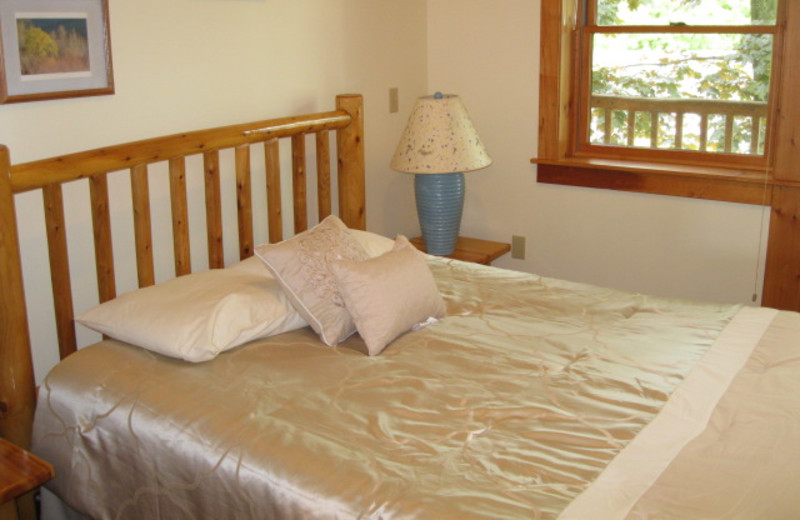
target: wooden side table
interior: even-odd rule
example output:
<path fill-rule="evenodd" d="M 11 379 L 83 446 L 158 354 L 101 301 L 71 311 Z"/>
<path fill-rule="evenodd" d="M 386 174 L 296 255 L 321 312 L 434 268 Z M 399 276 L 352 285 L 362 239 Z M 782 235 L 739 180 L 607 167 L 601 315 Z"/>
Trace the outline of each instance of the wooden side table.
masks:
<path fill-rule="evenodd" d="M 510 251 L 511 246 L 507 243 L 458 236 L 455 251 L 450 255 L 445 256 L 454 259 L 488 265 L 496 259 Z M 423 237 L 416 237 L 409 240 L 413 245 L 423 252 L 427 252 L 425 246 Z"/>
<path fill-rule="evenodd" d="M 34 489 L 54 477 L 55 473 L 53 466 L 25 450 L 4 439 L 0 439 L 0 520 L 18 519 L 16 503 L 12 500 Z"/>

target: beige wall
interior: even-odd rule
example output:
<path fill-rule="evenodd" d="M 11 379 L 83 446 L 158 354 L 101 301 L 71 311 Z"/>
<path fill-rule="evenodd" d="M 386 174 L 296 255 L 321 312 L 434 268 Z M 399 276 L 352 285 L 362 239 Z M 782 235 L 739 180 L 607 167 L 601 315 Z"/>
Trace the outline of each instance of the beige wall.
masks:
<path fill-rule="evenodd" d="M 750 302 L 756 282 L 761 286 L 763 252 L 760 248 L 763 209 L 759 207 L 667 197 L 536 184 L 535 169 L 528 160 L 536 154 L 538 106 L 538 54 L 539 0 L 428 0 L 428 75 L 430 91 L 441 90 L 460 94 L 495 162 L 489 169 L 467 175 L 467 197 L 462 234 L 507 241 L 515 234 L 527 236 L 527 258 L 523 261 L 504 257 L 496 265 L 574 280 L 665 296 L 727 302 Z"/>
<path fill-rule="evenodd" d="M 401 109 L 410 107 L 414 97 L 426 89 L 426 0 L 114 0 L 109 2 L 116 87 L 116 95 L 0 106 L 0 142 L 9 146 L 14 163 L 155 135 L 332 108 L 336 93 L 355 92 L 365 94 L 368 201 L 368 227 L 383 234 L 416 231 L 411 178 L 390 171 L 388 162 L 407 116 L 388 113 L 388 87 L 400 87 Z M 57 361 L 54 330 L 49 313 L 50 294 L 40 197 L 24 195 L 18 201 L 37 380 Z M 78 313 L 96 301 L 89 207 L 76 203 L 87 198 L 69 187 L 66 192 L 69 235 L 76 241 L 70 252 L 74 272 L 75 306 Z M 169 229 L 157 228 L 154 232 L 158 279 L 170 277 L 172 262 Z M 151 180 L 155 212 L 166 212 L 167 185 Z M 231 187 L 222 194 L 227 203 L 226 229 L 236 222 Z M 127 276 L 119 266 L 118 292 L 132 289 L 136 285 L 129 267 Z M 226 256 L 229 262 L 236 258 L 235 232 L 227 231 Z M 202 187 L 190 184 L 190 209 L 202 204 Z M 193 243 L 193 266 L 203 267 L 203 244 L 198 240 Z M 115 244 L 118 260 L 131 248 L 130 241 Z M 129 207 L 112 207 L 112 211 L 130 223 Z M 97 338 L 79 327 L 79 342 L 84 344 Z M 128 191 L 127 179 L 121 178 L 111 184 Z M 201 220 L 198 233 L 205 233 Z"/>
<path fill-rule="evenodd" d="M 535 184 L 535 168 L 528 163 L 536 151 L 538 90 L 538 0 L 238 0 L 115 0 L 111 3 L 111 28 L 117 93 L 111 96 L 0 106 L 0 142 L 8 144 L 15 162 L 159 134 L 330 108 L 336 92 L 359 92 L 365 94 L 368 180 L 368 228 L 384 234 L 418 234 L 410 176 L 390 171 L 388 161 L 416 96 L 439 90 L 461 94 L 496 162 L 489 169 L 469 174 L 464 234 L 507 241 L 513 233 L 527 237 L 527 260 L 504 258 L 496 265 L 553 276 L 662 295 L 721 301 L 749 302 L 763 253 L 758 248 L 762 218 L 760 207 Z M 18 202 L 38 380 L 56 360 L 54 331 L 48 311 L 50 304 L 40 197 L 25 195 Z M 77 239 L 71 253 L 78 312 L 92 304 L 96 293 L 93 268 L 80 260 L 91 257 L 91 227 L 83 198 L 67 189 L 67 207 L 70 236 Z M 388 87 L 400 87 L 400 114 L 388 114 Z M 157 278 L 170 277 L 171 255 L 168 251 L 157 258 Z M 155 212 L 165 211 L 166 185 L 154 183 Z M 120 292 L 136 285 L 128 265 L 128 275 L 121 275 Z M 194 266 L 203 266 L 202 243 L 193 244 Z M 155 230 L 156 244 L 169 242 L 169 230 Z M 226 241 L 228 261 L 235 259 L 235 242 Z M 79 340 L 83 345 L 96 337 L 79 329 Z M 202 205 L 201 188 L 193 190 L 193 205 Z M 121 206 L 122 226 L 130 222 L 129 209 Z M 120 259 L 131 246 L 124 242 L 116 245 Z M 235 209 L 229 204 L 226 223 Z"/>

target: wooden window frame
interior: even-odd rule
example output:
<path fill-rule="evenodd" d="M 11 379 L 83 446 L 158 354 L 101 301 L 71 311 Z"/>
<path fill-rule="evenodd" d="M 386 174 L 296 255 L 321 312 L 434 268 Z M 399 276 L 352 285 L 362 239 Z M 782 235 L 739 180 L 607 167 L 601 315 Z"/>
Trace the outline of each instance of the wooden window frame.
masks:
<path fill-rule="evenodd" d="M 541 1 L 539 135 L 537 157 L 531 160 L 537 167 L 537 182 L 676 196 L 770 206 L 772 211 L 762 304 L 780 308 L 800 310 L 800 166 L 800 95 L 800 67 L 788 67 L 783 64 L 800 63 L 800 1 L 779 0 L 771 95 L 772 111 L 765 163 L 757 168 L 743 164 L 703 165 L 695 161 L 667 161 L 653 153 L 651 161 L 643 154 L 635 160 L 611 156 L 600 156 L 578 153 L 575 135 L 577 79 L 574 63 L 578 52 L 578 6 L 575 0 Z"/>

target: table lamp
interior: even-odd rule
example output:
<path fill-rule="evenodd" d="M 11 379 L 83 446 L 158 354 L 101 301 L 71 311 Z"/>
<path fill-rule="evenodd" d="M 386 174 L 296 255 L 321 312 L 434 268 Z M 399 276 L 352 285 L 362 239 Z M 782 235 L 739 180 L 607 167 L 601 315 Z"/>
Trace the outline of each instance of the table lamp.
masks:
<path fill-rule="evenodd" d="M 464 173 L 488 167 L 492 163 L 467 113 L 465 106 L 457 95 L 438 93 L 418 98 L 391 162 L 391 168 L 399 172 L 415 174 L 415 194 L 418 217 L 428 253 L 436 255 L 448 255 L 453 253 L 459 232 L 464 200 Z"/>

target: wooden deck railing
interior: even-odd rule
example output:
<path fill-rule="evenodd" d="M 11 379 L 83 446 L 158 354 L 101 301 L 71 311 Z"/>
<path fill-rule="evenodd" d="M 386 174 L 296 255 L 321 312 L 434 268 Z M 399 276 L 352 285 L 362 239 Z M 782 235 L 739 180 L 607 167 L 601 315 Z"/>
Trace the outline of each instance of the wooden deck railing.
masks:
<path fill-rule="evenodd" d="M 731 101 L 715 101 L 688 99 L 652 99 L 648 98 L 595 95 L 591 99 L 591 144 L 609 144 L 667 149 L 710 151 L 755 155 L 764 154 L 764 131 L 766 127 L 767 103 Z"/>

